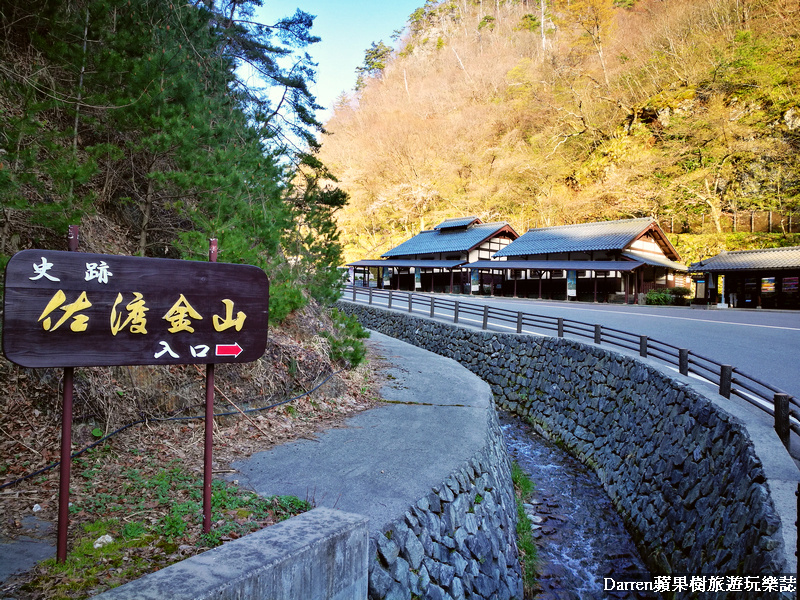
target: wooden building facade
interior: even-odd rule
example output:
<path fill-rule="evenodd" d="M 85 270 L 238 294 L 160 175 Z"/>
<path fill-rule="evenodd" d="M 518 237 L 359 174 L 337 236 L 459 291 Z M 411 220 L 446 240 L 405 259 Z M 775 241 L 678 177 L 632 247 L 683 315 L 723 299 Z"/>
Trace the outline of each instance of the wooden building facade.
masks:
<path fill-rule="evenodd" d="M 681 264 L 679 255 L 654 219 L 643 218 L 532 229 L 496 253 L 491 261 L 479 260 L 466 265 L 471 269 L 484 273 L 490 272 L 501 284 L 492 286 L 488 293 L 522 297 L 601 302 L 637 302 L 640 295 L 652 289 L 688 286 L 687 268 Z"/>
<path fill-rule="evenodd" d="M 465 217 L 445 220 L 431 230 L 423 231 L 382 255 L 381 259 L 366 259 L 347 264 L 354 269 L 354 280 L 366 285 L 372 277 L 376 283 L 375 287 L 411 291 L 427 291 L 461 293 L 469 293 L 469 271 L 462 267 L 468 263 L 488 259 L 519 237 L 509 224 L 504 222 L 484 223 L 478 217 Z"/>
<path fill-rule="evenodd" d="M 800 291 L 797 286 L 800 279 L 800 246 L 780 248 L 725 252 L 692 264 L 689 270 L 694 276 L 696 287 L 694 304 L 714 305 L 722 303 L 734 308 L 755 308 L 800 309 Z"/>

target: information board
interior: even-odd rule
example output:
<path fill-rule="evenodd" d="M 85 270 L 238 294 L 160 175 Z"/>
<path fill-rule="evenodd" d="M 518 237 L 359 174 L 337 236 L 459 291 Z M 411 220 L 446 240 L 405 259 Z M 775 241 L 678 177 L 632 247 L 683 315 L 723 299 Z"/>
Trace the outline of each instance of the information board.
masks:
<path fill-rule="evenodd" d="M 68 367 L 159 364 L 206 364 L 255 361 L 264 354 L 267 338 L 269 289 L 267 276 L 260 268 L 247 265 L 39 250 L 25 250 L 13 256 L 6 267 L 3 327 L 3 352 L 9 360 L 24 367 Z"/>
<path fill-rule="evenodd" d="M 577 297 L 577 271 L 573 270 L 567 270 L 567 297 Z"/>

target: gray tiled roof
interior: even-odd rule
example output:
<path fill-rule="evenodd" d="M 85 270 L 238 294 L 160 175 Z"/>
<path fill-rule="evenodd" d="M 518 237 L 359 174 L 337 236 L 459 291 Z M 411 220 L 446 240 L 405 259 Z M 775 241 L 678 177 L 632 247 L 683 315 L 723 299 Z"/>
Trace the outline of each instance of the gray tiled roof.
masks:
<path fill-rule="evenodd" d="M 638 261 L 627 260 L 623 261 L 577 261 L 555 260 L 516 260 L 510 261 L 481 260 L 463 265 L 462 269 L 491 269 L 504 270 L 515 269 L 524 270 L 528 269 L 535 270 L 581 270 L 630 272 L 640 267 L 645 263 Z"/>
<path fill-rule="evenodd" d="M 622 250 L 655 221 L 649 218 L 632 219 L 532 229 L 495 254 L 494 257 L 537 255 L 551 253 L 614 250 Z"/>
<path fill-rule="evenodd" d="M 737 270 L 767 270 L 800 269 L 800 246 L 781 248 L 724 252 L 691 265 L 689 270 L 693 272 L 705 272 Z"/>
<path fill-rule="evenodd" d="M 671 260 L 662 255 L 655 255 L 651 253 L 631 250 L 628 250 L 621 253 L 621 256 L 645 263 L 649 265 L 664 267 L 675 270 L 685 272 L 688 270 L 686 266 L 680 263 Z"/>
<path fill-rule="evenodd" d="M 447 219 L 435 227 L 434 230 L 442 230 L 454 228 L 463 228 L 481 220 L 475 216 L 470 216 L 468 217 L 464 217 Z"/>
<path fill-rule="evenodd" d="M 448 230 L 433 230 L 423 231 L 405 242 L 383 254 L 383 258 L 402 256 L 409 256 L 445 252 L 464 252 L 469 251 L 507 226 L 506 222 L 496 223 L 476 224 L 466 229 Z"/>
<path fill-rule="evenodd" d="M 350 263 L 346 266 L 363 267 L 402 267 L 439 268 L 455 268 L 465 263 L 467 261 L 457 260 L 424 260 L 402 259 L 383 259 L 379 260 L 365 259 Z"/>

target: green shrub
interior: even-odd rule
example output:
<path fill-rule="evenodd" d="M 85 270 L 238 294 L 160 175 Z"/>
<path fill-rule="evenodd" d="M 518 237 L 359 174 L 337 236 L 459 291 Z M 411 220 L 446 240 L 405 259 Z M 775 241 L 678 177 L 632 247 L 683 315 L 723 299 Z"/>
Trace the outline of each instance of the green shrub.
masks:
<path fill-rule="evenodd" d="M 678 286 L 678 287 L 671 288 L 668 290 L 670 294 L 676 297 L 683 297 L 683 298 L 687 297 L 691 294 L 691 290 L 686 287 L 682 287 Z"/>
<path fill-rule="evenodd" d="M 333 308 L 331 312 L 331 318 L 336 329 L 334 335 L 324 331 L 322 335 L 328 339 L 331 345 L 330 355 L 331 359 L 338 362 L 342 361 L 352 368 L 358 366 L 364 359 L 366 355 L 366 345 L 360 340 L 370 337 L 368 333 L 354 316 L 350 316 Z"/>
<path fill-rule="evenodd" d="M 678 286 L 667 290 L 672 297 L 672 303 L 678 306 L 683 306 L 687 305 L 687 298 L 691 295 L 691 291 L 689 288 L 683 287 Z"/>
<path fill-rule="evenodd" d="M 650 289 L 646 295 L 646 305 L 667 305 L 672 304 L 673 296 L 667 291 L 663 289 Z"/>

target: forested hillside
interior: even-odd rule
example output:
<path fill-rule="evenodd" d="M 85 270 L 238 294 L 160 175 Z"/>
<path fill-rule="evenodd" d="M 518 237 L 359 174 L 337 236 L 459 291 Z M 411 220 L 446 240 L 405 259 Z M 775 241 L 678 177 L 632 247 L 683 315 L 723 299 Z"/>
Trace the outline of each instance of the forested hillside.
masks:
<path fill-rule="evenodd" d="M 320 156 L 352 199 L 339 217 L 348 260 L 375 255 L 447 217 L 476 214 L 486 221 L 507 220 L 522 234 L 527 228 L 606 219 L 651 216 L 673 225 L 674 232 L 710 233 L 714 239 L 684 243 L 685 260 L 729 246 L 800 243 L 790 231 L 799 231 L 800 187 L 800 9 L 796 0 L 430 0 L 413 13 L 395 51 L 382 40 L 367 51 L 355 94 L 341 98 L 327 127 Z M 746 232 L 750 211 L 773 211 L 772 236 L 720 235 L 730 229 Z"/>
<path fill-rule="evenodd" d="M 329 294 L 340 252 L 332 214 L 347 198 L 339 191 L 318 186 L 325 169 L 311 154 L 320 125 L 315 119 L 316 103 L 307 86 L 316 74 L 304 48 L 318 40 L 311 33 L 313 17 L 300 11 L 274 24 L 258 24 L 252 15 L 260 0 L 185 1 L 153 0 L 6 0 L 0 3 L 0 267 L 18 250 L 33 247 L 65 249 L 68 224 L 81 225 L 81 250 L 161 257 L 206 259 L 209 237 L 219 238 L 220 261 L 250 263 L 265 267 L 271 279 L 271 316 L 279 319 L 304 302 L 304 289 L 323 298 Z"/>

